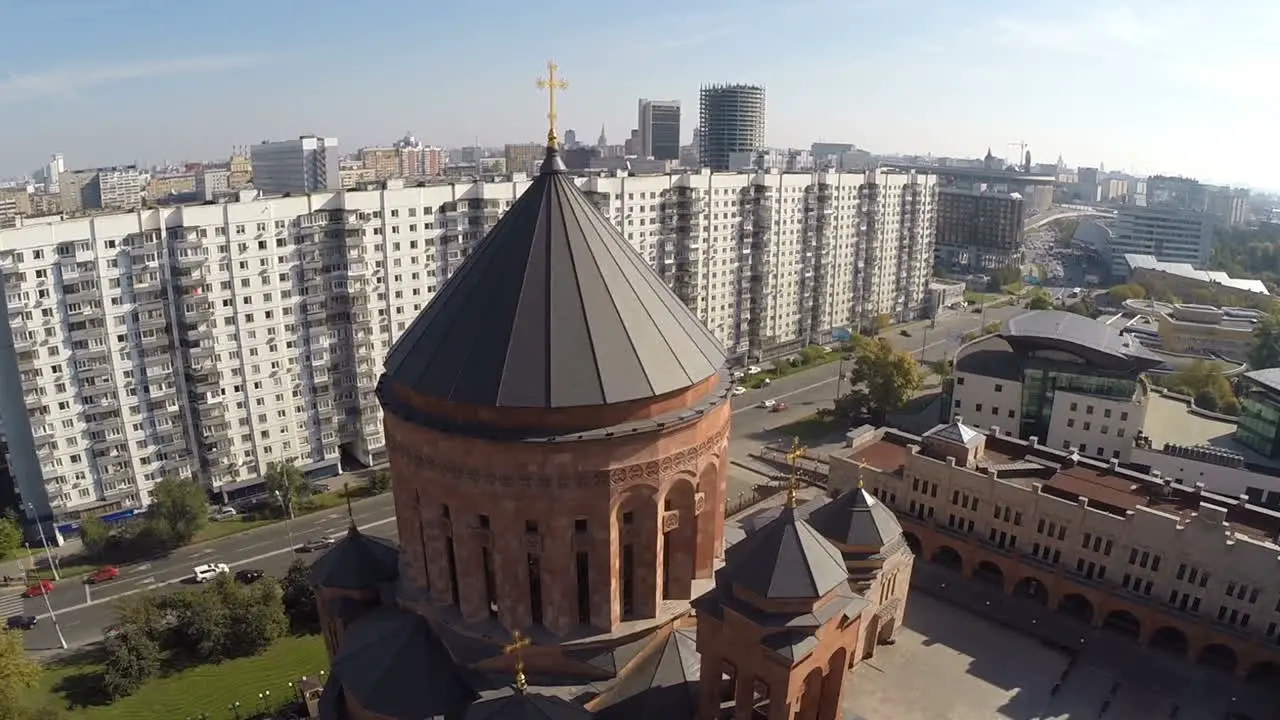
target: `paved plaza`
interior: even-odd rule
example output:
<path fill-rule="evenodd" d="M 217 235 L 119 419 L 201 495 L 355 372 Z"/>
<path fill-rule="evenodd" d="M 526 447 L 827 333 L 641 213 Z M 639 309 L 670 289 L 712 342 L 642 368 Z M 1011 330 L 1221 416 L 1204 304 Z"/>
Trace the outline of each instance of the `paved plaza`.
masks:
<path fill-rule="evenodd" d="M 1105 667 L 1106 660 L 1086 655 L 1071 669 L 1056 696 L 1050 690 L 1072 662 L 1068 654 L 917 590 L 909 600 L 904 627 L 898 631 L 896 645 L 879 647 L 874 658 L 864 661 L 853 673 L 845 691 L 845 717 L 850 720 L 1054 720 L 1102 718 L 1106 720 L 1158 720 L 1169 717 L 1176 703 L 1178 720 L 1223 720 L 1231 702 L 1229 686 L 1214 677 L 1185 681 L 1158 695 L 1142 677 L 1151 667 L 1128 672 L 1125 668 Z M 1272 720 L 1261 715 L 1237 715 L 1238 720 Z"/>

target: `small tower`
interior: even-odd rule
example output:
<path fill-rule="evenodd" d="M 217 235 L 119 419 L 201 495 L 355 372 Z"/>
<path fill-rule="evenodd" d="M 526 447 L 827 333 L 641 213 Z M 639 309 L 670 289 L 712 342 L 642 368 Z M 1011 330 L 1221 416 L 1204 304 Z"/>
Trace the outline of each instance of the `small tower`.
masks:
<path fill-rule="evenodd" d="M 355 522 L 348 495 L 348 509 L 350 524 L 347 535 L 315 561 L 311 569 L 311 583 L 314 590 L 322 633 L 330 661 L 334 660 L 348 627 L 366 613 L 382 604 L 383 588 L 395 581 L 398 575 L 399 551 L 394 545 L 380 538 L 367 536 L 360 532 Z"/>
<path fill-rule="evenodd" d="M 796 515 L 793 490 L 780 516 L 726 551 L 726 563 L 716 575 L 716 587 L 697 601 L 697 640 L 701 661 L 699 720 L 767 718 L 771 720 L 835 720 L 841 716 L 841 696 L 849 662 L 857 646 L 860 633 L 859 617 L 868 604 L 850 589 L 845 563 L 840 551 Z"/>
<path fill-rule="evenodd" d="M 892 511 L 864 489 L 863 478 L 866 468 L 859 466 L 857 487 L 813 510 L 807 518 L 808 522 L 843 554 L 848 571 L 850 586 L 869 602 L 861 618 L 862 636 L 855 660 L 864 660 L 872 657 L 878 645 L 892 643 L 895 632 L 902 624 L 915 556 L 908 547 L 900 524 Z"/>

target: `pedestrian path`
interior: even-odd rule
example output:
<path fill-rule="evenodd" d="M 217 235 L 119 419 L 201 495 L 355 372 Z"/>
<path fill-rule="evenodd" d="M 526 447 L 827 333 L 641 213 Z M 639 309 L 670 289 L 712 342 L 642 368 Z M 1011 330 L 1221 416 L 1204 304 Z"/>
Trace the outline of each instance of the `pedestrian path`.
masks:
<path fill-rule="evenodd" d="M 14 615 L 24 614 L 24 609 L 25 605 L 21 590 L 16 587 L 0 588 L 0 618 L 7 618 Z"/>

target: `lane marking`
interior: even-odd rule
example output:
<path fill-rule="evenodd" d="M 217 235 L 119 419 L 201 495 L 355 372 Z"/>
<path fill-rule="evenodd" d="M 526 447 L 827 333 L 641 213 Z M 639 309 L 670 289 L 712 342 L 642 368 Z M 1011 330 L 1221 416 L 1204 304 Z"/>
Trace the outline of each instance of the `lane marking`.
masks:
<path fill-rule="evenodd" d="M 172 579 L 158 582 L 153 576 L 142 581 L 145 586 L 84 603 L 59 609 L 55 612 L 64 614 L 107 603 L 119 598 L 153 590 L 160 587 L 181 583 L 189 577 L 189 573 Z M 295 553 L 293 548 L 284 548 L 227 563 L 228 567 L 235 568 L 279 555 Z M 363 524 L 362 529 L 380 526 L 395 522 L 395 516 Z M 49 618 L 48 612 L 37 616 L 41 619 Z"/>

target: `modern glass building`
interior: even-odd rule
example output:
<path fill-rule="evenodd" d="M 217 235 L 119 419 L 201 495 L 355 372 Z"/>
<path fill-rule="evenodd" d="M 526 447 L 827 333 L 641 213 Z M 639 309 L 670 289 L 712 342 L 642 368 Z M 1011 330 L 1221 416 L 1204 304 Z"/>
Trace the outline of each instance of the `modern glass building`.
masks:
<path fill-rule="evenodd" d="M 1249 372 L 1241 378 L 1240 397 L 1240 412 L 1235 439 L 1243 445 L 1269 458 L 1280 459 L 1280 367 Z"/>

